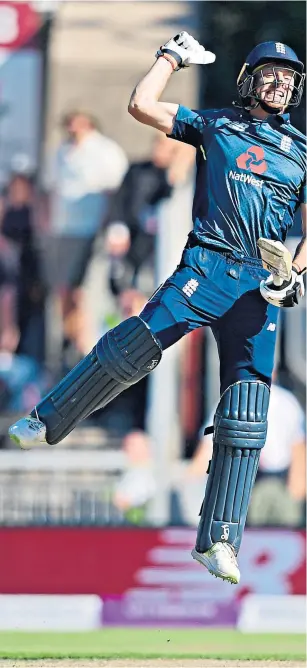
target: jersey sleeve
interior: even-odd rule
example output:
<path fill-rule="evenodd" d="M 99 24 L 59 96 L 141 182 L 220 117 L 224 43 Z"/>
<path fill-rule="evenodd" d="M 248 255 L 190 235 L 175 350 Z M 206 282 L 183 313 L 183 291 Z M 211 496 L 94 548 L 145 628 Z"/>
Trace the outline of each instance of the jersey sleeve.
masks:
<path fill-rule="evenodd" d="M 185 143 L 190 144 L 197 148 L 200 145 L 203 133 L 206 126 L 206 120 L 200 115 L 199 111 L 192 110 L 179 104 L 172 132 L 166 136 Z"/>

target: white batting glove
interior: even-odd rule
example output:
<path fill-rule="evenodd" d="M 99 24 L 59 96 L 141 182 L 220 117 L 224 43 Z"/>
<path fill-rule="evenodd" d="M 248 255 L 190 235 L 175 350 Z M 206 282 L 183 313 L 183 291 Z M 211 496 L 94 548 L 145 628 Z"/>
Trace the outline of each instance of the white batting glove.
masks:
<path fill-rule="evenodd" d="M 272 274 L 265 280 L 261 281 L 260 286 L 260 291 L 263 298 L 268 302 L 278 307 L 293 307 L 294 305 L 299 303 L 299 299 L 304 296 L 305 292 L 304 283 L 302 273 L 299 273 L 293 266 L 290 279 L 285 281 L 278 287 L 274 282 L 274 277 Z"/>
<path fill-rule="evenodd" d="M 157 51 L 156 56 L 158 58 L 164 54 L 169 55 L 176 60 L 177 64 L 176 71 L 182 68 L 188 67 L 192 64 L 201 64 L 201 65 L 213 63 L 216 59 L 215 54 L 207 50 L 195 39 L 187 32 L 183 31 L 178 34 L 167 42 Z"/>

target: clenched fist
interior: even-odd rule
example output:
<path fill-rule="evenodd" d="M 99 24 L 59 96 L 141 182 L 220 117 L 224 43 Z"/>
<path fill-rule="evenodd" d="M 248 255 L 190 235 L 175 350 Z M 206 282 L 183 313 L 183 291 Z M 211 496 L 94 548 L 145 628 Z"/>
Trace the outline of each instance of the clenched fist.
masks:
<path fill-rule="evenodd" d="M 216 59 L 215 54 L 207 50 L 195 39 L 187 32 L 183 31 L 178 34 L 167 42 L 157 51 L 156 56 L 157 58 L 165 54 L 171 56 L 177 63 L 177 67 L 174 68 L 176 71 L 183 68 L 188 67 L 192 64 L 208 64 L 213 63 Z"/>

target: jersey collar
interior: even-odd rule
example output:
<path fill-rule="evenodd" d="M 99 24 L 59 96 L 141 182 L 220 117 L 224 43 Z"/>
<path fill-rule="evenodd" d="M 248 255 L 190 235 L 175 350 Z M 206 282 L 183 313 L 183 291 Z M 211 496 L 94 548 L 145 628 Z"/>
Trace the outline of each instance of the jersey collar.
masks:
<path fill-rule="evenodd" d="M 286 123 L 290 123 L 290 115 L 289 113 L 286 113 L 282 114 L 273 114 L 269 116 L 266 120 L 266 122 L 272 121 L 276 120 L 280 125 Z M 248 110 L 242 107 L 243 108 L 237 108 L 239 115 L 247 119 L 247 118 L 257 120 L 253 117 L 252 117 Z"/>
<path fill-rule="evenodd" d="M 278 115 L 275 117 L 279 120 L 283 119 L 282 120 L 283 123 L 290 123 L 290 115 L 289 113 L 285 113 L 283 114 Z"/>

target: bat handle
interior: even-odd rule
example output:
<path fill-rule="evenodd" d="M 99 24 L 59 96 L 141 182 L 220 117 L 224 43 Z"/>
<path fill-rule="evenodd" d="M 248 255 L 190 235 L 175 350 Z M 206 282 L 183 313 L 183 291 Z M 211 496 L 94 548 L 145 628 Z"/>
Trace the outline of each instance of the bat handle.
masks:
<path fill-rule="evenodd" d="M 284 279 L 276 275 L 273 275 L 273 281 L 276 286 L 279 287 L 281 286 L 284 280 Z"/>

